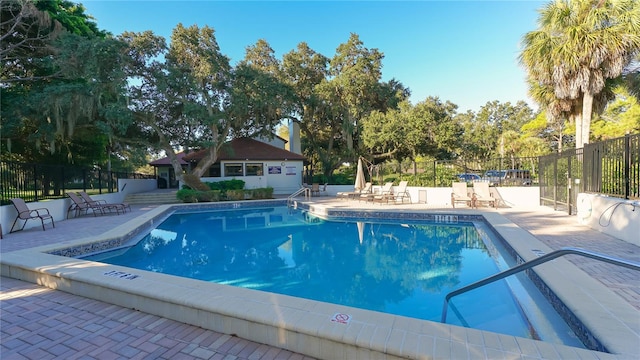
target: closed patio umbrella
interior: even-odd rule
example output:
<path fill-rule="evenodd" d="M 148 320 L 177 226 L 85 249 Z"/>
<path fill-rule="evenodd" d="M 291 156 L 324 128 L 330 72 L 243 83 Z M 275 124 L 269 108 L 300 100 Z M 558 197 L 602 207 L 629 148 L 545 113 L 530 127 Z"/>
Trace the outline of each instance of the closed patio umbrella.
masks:
<path fill-rule="evenodd" d="M 355 181 L 354 188 L 358 191 L 362 190 L 366 185 L 366 181 L 363 167 L 362 160 L 361 158 L 358 159 L 357 168 L 356 178 Z"/>
<path fill-rule="evenodd" d="M 362 244 L 364 239 L 364 229 L 365 223 L 363 222 L 358 221 L 356 223 L 358 231 L 359 239 L 360 244 Z"/>

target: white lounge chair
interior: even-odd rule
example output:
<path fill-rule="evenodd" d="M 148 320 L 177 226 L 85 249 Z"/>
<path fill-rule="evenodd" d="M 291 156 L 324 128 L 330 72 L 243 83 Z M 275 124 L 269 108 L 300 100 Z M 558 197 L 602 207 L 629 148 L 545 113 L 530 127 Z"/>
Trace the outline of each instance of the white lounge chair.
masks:
<path fill-rule="evenodd" d="M 485 182 L 476 182 L 478 183 L 473 183 L 474 199 L 477 207 L 477 203 L 486 203 L 490 206 L 495 208 L 497 203 L 495 199 L 490 192 L 489 183 Z"/>
<path fill-rule="evenodd" d="M 388 199 L 393 197 L 393 182 L 388 182 L 381 188 L 380 192 L 376 192 L 368 194 L 363 194 L 360 196 L 360 200 L 378 202 L 388 202 Z"/>
<path fill-rule="evenodd" d="M 469 194 L 467 188 L 467 182 L 453 182 L 452 184 L 451 203 L 453 208 L 455 208 L 455 204 L 460 202 L 464 203 L 469 207 L 474 208 L 475 204 L 474 200 Z"/>
<path fill-rule="evenodd" d="M 364 188 L 360 190 L 355 190 L 352 192 L 339 192 L 335 195 L 339 198 L 343 198 L 350 199 L 359 197 L 361 195 L 367 194 L 371 193 L 372 186 L 372 182 L 367 182 Z"/>
<path fill-rule="evenodd" d="M 393 192 L 392 196 L 387 199 L 387 202 L 392 201 L 395 203 L 404 203 L 405 199 L 411 204 L 411 200 L 410 195 L 407 189 L 408 183 L 408 181 L 401 181 L 398 186 Z"/>

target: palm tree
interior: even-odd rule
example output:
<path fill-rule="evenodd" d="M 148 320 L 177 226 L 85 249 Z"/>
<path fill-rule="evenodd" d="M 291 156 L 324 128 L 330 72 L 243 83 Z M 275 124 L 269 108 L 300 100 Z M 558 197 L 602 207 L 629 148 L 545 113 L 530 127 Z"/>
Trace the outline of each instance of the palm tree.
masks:
<path fill-rule="evenodd" d="M 624 80 L 626 88 L 628 89 L 630 94 L 635 96 L 640 101 L 640 51 L 635 60 L 631 62 L 625 71 L 623 75 Z"/>
<path fill-rule="evenodd" d="M 589 142 L 590 123 L 594 106 L 594 98 L 604 90 L 608 79 L 619 78 L 624 69 L 640 51 L 640 3 L 636 0 L 555 0 L 546 5 L 539 13 L 539 29 L 525 34 L 523 41 L 523 50 L 520 56 L 520 62 L 527 68 L 529 79 L 543 87 L 552 87 L 556 99 L 568 100 L 572 103 L 581 102 L 582 106 L 575 109 L 576 129 L 576 149 Z"/>

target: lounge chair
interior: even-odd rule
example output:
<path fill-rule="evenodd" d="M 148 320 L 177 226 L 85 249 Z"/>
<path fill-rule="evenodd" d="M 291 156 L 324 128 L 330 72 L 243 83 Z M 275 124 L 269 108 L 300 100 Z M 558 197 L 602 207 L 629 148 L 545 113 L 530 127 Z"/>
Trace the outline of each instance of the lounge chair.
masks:
<path fill-rule="evenodd" d="M 488 182 L 477 182 L 473 184 L 473 188 L 476 205 L 479 203 L 486 203 L 490 206 L 496 208 L 496 200 L 491 194 Z"/>
<path fill-rule="evenodd" d="M 473 198 L 469 196 L 467 188 L 467 182 L 453 182 L 452 184 L 451 203 L 453 208 L 455 208 L 455 204 L 461 202 L 467 204 L 468 207 L 474 208 L 476 204 Z"/>
<path fill-rule="evenodd" d="M 393 182 L 388 182 L 381 188 L 380 192 L 376 192 L 367 194 L 360 195 L 360 200 L 378 202 L 388 202 L 389 198 L 393 198 Z"/>
<path fill-rule="evenodd" d="M 14 198 L 10 200 L 14 206 L 18 214 L 10 230 L 10 233 L 23 230 L 26 225 L 27 221 L 33 219 L 39 219 L 41 223 L 43 231 L 45 231 L 45 220 L 49 220 L 53 227 L 55 228 L 54 220 L 47 208 L 29 209 L 27 205 L 23 199 L 19 198 Z M 14 230 L 15 225 L 17 224 L 18 220 L 24 220 L 22 227 L 18 230 Z"/>
<path fill-rule="evenodd" d="M 91 210 L 94 216 L 97 216 L 98 211 L 102 215 L 104 215 L 104 209 L 100 206 L 91 204 L 86 202 L 81 198 L 80 198 L 78 194 L 72 192 L 68 192 L 67 195 L 72 201 L 71 205 L 67 208 L 67 219 L 71 211 L 75 212 L 74 213 L 74 217 L 78 217 L 84 214 L 88 214 L 89 210 Z"/>
<path fill-rule="evenodd" d="M 126 214 L 126 209 L 130 209 L 128 210 L 131 211 L 130 205 L 125 203 L 108 203 L 104 200 L 95 200 L 90 197 L 86 192 L 78 192 L 84 201 L 90 204 L 96 204 L 103 207 L 103 208 L 108 210 L 115 209 L 119 215 L 120 211 Z"/>
<path fill-rule="evenodd" d="M 343 198 L 350 199 L 358 197 L 361 195 L 371 193 L 372 188 L 372 184 L 371 182 L 367 182 L 364 188 L 360 190 L 356 190 L 352 192 L 339 192 L 335 195 L 339 198 Z"/>
<path fill-rule="evenodd" d="M 410 204 L 411 200 L 410 195 L 407 189 L 408 183 L 408 181 L 401 181 L 398 186 L 393 192 L 392 196 L 388 199 L 388 201 L 392 201 L 396 203 L 401 202 L 399 203 L 403 203 L 406 198 Z"/>

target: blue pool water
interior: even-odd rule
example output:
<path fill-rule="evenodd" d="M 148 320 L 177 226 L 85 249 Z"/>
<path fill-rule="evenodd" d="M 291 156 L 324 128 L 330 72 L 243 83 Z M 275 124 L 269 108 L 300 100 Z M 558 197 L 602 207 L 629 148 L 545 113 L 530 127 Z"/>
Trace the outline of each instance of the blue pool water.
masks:
<path fill-rule="evenodd" d="M 495 273 L 508 266 L 500 256 L 497 245 L 489 239 L 487 226 L 480 223 L 439 224 L 419 222 L 351 221 L 334 221 L 324 220 L 303 211 L 279 207 L 267 208 L 224 210 L 173 214 L 132 247 L 90 256 L 85 259 L 246 288 L 288 295 L 433 321 L 440 321 L 444 296 L 451 291 Z M 532 325 L 531 318 L 524 315 L 521 303 L 513 299 L 514 289 L 505 281 L 501 281 L 454 298 L 451 302 L 459 314 L 449 312 L 448 323 L 524 337 L 548 340 L 566 329 L 544 329 L 543 333 Z"/>

